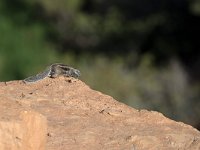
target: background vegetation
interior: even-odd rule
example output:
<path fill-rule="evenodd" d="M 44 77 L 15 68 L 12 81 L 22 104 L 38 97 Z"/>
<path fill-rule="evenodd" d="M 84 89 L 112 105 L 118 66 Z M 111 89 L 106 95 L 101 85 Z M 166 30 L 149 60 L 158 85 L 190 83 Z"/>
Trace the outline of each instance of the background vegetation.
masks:
<path fill-rule="evenodd" d="M 45 66 L 54 62 L 62 62 L 73 66 L 81 70 L 82 74 L 81 80 L 89 84 L 92 88 L 103 92 L 112 96 L 118 100 L 128 104 L 134 108 L 154 110 L 160 111 L 170 118 L 190 124 L 200 129 L 200 42 L 198 37 L 200 34 L 200 2 L 196 0 L 123 0 L 59 0 L 55 1 L 45 0 L 0 0 L 0 80 L 2 81 L 22 79 L 43 70 Z"/>

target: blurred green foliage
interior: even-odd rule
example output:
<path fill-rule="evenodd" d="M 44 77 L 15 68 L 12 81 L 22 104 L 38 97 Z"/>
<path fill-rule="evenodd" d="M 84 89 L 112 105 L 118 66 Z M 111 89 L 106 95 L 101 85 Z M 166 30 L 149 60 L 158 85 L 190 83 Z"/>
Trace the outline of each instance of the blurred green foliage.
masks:
<path fill-rule="evenodd" d="M 48 62 L 55 57 L 55 53 L 50 46 L 51 45 L 46 44 L 45 40 L 44 39 L 44 32 L 43 28 L 39 25 L 35 24 L 31 26 L 26 27 L 22 27 L 14 25 L 9 19 L 1 17 L 0 20 L 0 58 L 1 56 L 0 63 L 0 72 L 1 70 L 0 78 L 5 80 L 8 79 L 19 79 L 23 77 L 28 72 L 33 72 L 40 65 Z"/>
<path fill-rule="evenodd" d="M 200 9 L 198 0 L 185 0 L 181 1 L 177 0 L 145 0 L 141 2 L 140 0 L 126 0 L 122 1 L 118 0 L 59 0 L 55 1 L 45 0 L 0 0 L 0 77 L 1 81 L 21 79 L 41 71 L 48 65 L 55 62 L 60 62 L 71 65 L 81 70 L 82 74 L 81 80 L 89 84 L 92 88 L 110 95 L 120 101 L 122 101 L 135 108 L 154 110 L 158 110 L 171 118 L 189 123 L 198 127 L 200 124 L 200 104 L 199 100 L 200 96 L 200 91 L 199 76 L 200 72 L 199 65 L 200 62 L 199 39 L 195 37 L 200 34 Z"/>

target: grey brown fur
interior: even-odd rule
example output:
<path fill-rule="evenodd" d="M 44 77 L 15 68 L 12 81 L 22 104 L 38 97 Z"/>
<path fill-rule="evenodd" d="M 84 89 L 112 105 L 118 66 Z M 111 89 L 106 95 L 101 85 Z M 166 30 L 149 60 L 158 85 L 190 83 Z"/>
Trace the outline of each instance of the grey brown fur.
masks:
<path fill-rule="evenodd" d="M 54 78 L 58 77 L 59 76 L 72 77 L 77 78 L 81 75 L 79 70 L 73 68 L 63 64 L 59 63 L 54 63 L 56 64 L 53 64 L 48 67 L 42 72 L 38 74 L 27 78 L 22 81 L 27 82 L 35 82 L 43 79 L 47 77 Z"/>

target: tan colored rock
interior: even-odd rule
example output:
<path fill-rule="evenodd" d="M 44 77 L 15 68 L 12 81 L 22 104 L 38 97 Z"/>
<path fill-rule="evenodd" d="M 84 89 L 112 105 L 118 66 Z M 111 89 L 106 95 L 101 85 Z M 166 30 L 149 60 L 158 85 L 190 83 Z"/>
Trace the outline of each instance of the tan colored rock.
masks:
<path fill-rule="evenodd" d="M 90 88 L 78 79 L 60 77 L 55 79 L 45 79 L 36 83 L 26 84 L 21 81 L 13 81 L 4 83 L 0 83 L 0 112 L 1 120 L 17 120 L 19 116 L 17 112 L 25 110 L 35 111 L 41 114 L 47 118 L 48 125 L 47 132 L 47 145 L 46 149 L 51 150 L 65 150 L 90 149 L 100 150 L 104 149 L 115 150 L 158 150 L 162 149 L 166 150 L 189 149 L 200 150 L 200 132 L 191 126 L 178 122 L 176 122 L 165 117 L 159 112 L 143 110 L 139 111 L 117 101 L 111 97 L 90 89 Z M 32 122 L 36 128 L 33 127 L 28 134 L 36 136 L 39 131 L 37 120 L 40 117 L 34 117 L 32 121 L 28 121 L 29 119 L 24 119 L 28 122 Z M 22 144 L 32 147 L 38 138 L 33 138 L 28 140 Z M 22 143 L 18 142 L 15 138 L 9 138 L 13 144 L 12 146 L 18 148 Z M 15 122 L 12 126 L 16 129 L 21 127 Z M 19 131 L 13 131 L 21 137 L 22 130 Z M 44 124 L 41 124 L 41 128 L 45 128 Z"/>
<path fill-rule="evenodd" d="M 20 114 L 19 111 L 12 112 L 17 114 L 19 115 L 16 117 L 8 116 L 4 113 L 1 113 L 0 130 L 0 150 L 44 150 L 46 147 L 46 141 L 47 125 L 46 118 L 40 114 L 35 112 L 29 111 L 22 111 Z"/>
<path fill-rule="evenodd" d="M 47 123 L 46 117 L 38 113 L 29 111 L 24 111 L 20 116 L 22 119 L 22 128 L 24 132 L 23 136 L 22 145 L 22 149 L 25 150 L 45 150 L 46 148 Z"/>

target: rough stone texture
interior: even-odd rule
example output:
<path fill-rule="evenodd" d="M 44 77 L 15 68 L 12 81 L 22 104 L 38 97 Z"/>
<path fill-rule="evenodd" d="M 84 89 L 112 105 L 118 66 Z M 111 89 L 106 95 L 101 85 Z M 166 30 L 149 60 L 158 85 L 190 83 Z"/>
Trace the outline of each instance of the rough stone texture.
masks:
<path fill-rule="evenodd" d="M 0 118 L 0 150 L 44 150 L 46 145 L 46 141 L 47 123 L 46 117 L 45 117 L 38 113 L 31 111 L 22 111 L 20 112 L 15 110 L 11 112 L 6 110 L 7 108 L 3 107 L 6 109 L 1 109 Z"/>
<path fill-rule="evenodd" d="M 0 150 L 1 146 L 7 144 L 11 145 L 11 149 L 20 149 L 19 146 L 26 145 L 27 150 L 31 148 L 36 142 L 41 141 L 41 146 L 45 140 L 44 136 L 45 126 L 45 116 L 47 119 L 47 130 L 46 134 L 47 140 L 46 145 L 46 149 L 51 150 L 72 150 L 83 149 L 93 150 L 91 149 L 100 150 L 104 149 L 115 150 L 154 150 L 167 149 L 174 150 L 189 149 L 200 150 L 200 132 L 194 128 L 181 122 L 176 122 L 165 117 L 160 113 L 154 111 L 140 110 L 140 111 L 132 108 L 115 100 L 111 97 L 91 89 L 84 83 L 77 79 L 60 77 L 59 78 L 53 79 L 48 78 L 38 82 L 29 84 L 26 84 L 21 81 L 1 82 L 0 85 Z M 8 126 L 11 133 L 7 138 L 9 140 L 2 140 L 5 136 L 6 132 L 4 129 Z M 23 130 L 21 127 L 21 121 L 28 126 Z M 24 136 L 27 131 L 28 134 L 23 142 L 21 142 Z M 20 112 L 22 117 L 20 121 Z M 39 134 L 38 138 L 34 137 Z M 39 112 L 33 114 L 31 112 Z M 37 128 L 40 124 L 41 128 Z"/>

